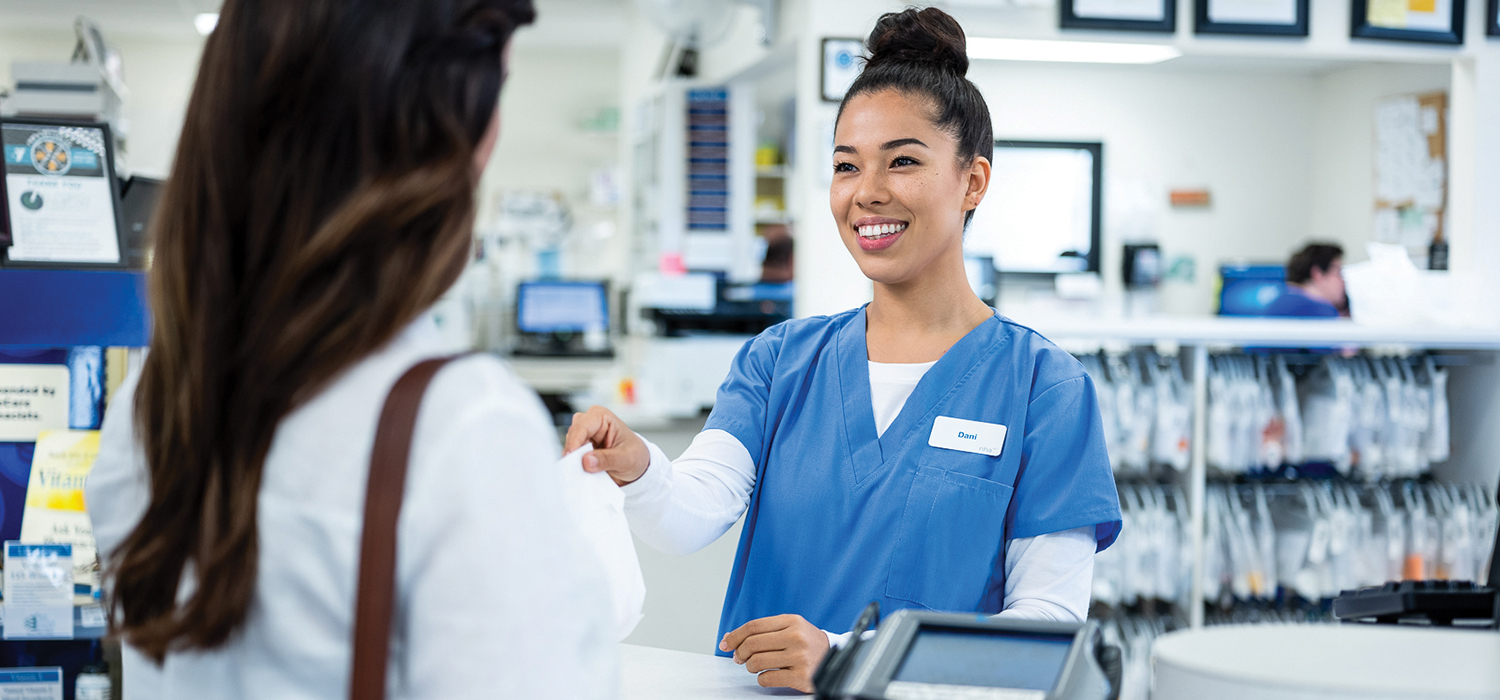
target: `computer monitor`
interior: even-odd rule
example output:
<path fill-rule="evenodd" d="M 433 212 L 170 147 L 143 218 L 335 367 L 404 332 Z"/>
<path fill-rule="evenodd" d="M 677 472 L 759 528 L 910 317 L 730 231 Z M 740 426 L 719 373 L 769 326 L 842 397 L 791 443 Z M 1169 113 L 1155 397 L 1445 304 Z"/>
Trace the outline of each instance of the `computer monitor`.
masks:
<path fill-rule="evenodd" d="M 1064 142 L 997 140 L 993 152 L 991 178 L 985 198 L 975 211 L 966 235 L 965 248 L 967 255 L 993 257 L 996 269 L 1002 273 L 1049 273 L 1098 272 L 1101 224 L 1102 143 L 1092 142 Z"/>
<path fill-rule="evenodd" d="M 1280 265 L 1226 265 L 1221 267 L 1221 288 L 1219 296 L 1219 316 L 1265 316 L 1268 306 L 1285 291 L 1285 268 Z"/>
<path fill-rule="evenodd" d="M 609 331 L 609 320 L 606 283 L 600 281 L 530 281 L 519 284 L 517 299 L 517 327 L 524 334 L 544 334 L 605 332 Z"/>
<path fill-rule="evenodd" d="M 153 178 L 136 176 L 121 182 L 121 225 L 122 261 L 131 268 L 144 269 L 149 265 L 150 256 L 149 229 L 164 182 Z"/>

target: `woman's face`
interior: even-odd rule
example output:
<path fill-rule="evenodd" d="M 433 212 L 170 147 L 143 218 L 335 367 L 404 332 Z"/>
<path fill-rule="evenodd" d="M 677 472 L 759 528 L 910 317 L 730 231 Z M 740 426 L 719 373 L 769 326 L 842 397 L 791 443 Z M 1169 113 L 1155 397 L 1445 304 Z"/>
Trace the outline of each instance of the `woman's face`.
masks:
<path fill-rule="evenodd" d="M 893 90 L 858 95 L 846 105 L 835 131 L 834 172 L 830 194 L 831 208 L 846 246 L 867 278 L 886 284 L 900 284 L 914 279 L 945 255 L 961 256 L 965 213 L 979 204 L 987 186 L 990 164 L 983 158 L 972 158 L 973 163 L 961 166 L 955 137 L 933 126 L 931 102 Z"/>

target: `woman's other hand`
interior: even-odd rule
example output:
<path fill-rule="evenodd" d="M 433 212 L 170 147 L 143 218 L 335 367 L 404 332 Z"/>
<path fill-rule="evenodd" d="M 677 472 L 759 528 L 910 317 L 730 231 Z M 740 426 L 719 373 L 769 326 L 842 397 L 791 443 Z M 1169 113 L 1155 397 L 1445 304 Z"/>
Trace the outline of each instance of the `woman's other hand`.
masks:
<path fill-rule="evenodd" d="M 764 687 L 787 687 L 806 693 L 813 693 L 812 674 L 830 647 L 826 633 L 799 615 L 786 614 L 752 620 L 726 635 L 720 643 L 721 651 L 733 651 L 735 662 L 744 665 L 748 671 L 758 674 L 758 683 Z"/>
<path fill-rule="evenodd" d="M 605 472 L 621 487 L 640 478 L 649 466 L 650 454 L 645 442 L 612 412 L 602 406 L 593 406 L 586 412 L 574 414 L 572 423 L 565 438 L 564 453 L 569 453 L 587 444 L 592 444 L 596 449 L 584 456 L 582 461 L 584 470 L 592 473 Z"/>

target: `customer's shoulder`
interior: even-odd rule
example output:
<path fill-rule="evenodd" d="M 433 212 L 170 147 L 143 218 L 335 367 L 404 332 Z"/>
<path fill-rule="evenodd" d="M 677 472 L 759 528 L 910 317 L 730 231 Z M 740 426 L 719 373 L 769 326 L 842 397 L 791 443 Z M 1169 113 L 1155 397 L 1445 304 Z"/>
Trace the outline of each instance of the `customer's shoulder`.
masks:
<path fill-rule="evenodd" d="M 475 353 L 454 360 L 440 370 L 429 387 L 427 401 L 434 407 L 443 406 L 450 410 L 460 411 L 486 407 L 501 409 L 532 409 L 540 405 L 537 394 L 523 381 L 503 359 L 490 353 Z"/>

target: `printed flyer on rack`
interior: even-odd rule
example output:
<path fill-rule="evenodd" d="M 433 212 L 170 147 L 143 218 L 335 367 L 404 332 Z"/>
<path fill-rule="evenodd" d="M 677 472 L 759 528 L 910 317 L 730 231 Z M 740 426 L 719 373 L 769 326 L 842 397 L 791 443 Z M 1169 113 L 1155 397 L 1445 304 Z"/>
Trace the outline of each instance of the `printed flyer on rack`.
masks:
<path fill-rule="evenodd" d="M 14 123 L 6 123 L 0 129 L 4 153 L 6 198 L 11 238 L 8 259 L 13 262 L 54 263 L 117 263 L 120 259 L 118 228 L 105 144 L 106 132 L 101 128 Z"/>

